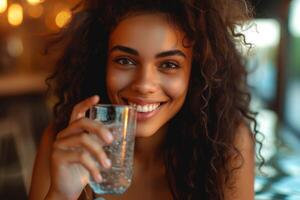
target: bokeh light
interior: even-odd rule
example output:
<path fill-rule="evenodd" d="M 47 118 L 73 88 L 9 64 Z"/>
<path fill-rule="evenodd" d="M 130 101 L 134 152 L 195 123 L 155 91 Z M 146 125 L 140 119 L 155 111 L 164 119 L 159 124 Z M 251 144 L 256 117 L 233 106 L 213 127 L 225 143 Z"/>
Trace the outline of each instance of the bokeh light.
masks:
<path fill-rule="evenodd" d="M 27 13 L 30 17 L 34 18 L 38 18 L 41 17 L 44 11 L 44 9 L 43 5 L 39 4 L 35 5 L 28 5 L 26 11 L 27 9 Z"/>
<path fill-rule="evenodd" d="M 21 5 L 19 4 L 13 4 L 9 6 L 8 13 L 8 21 L 11 25 L 16 26 L 20 25 L 23 21 L 23 9 Z"/>
<path fill-rule="evenodd" d="M 296 37 L 300 37 L 300 26 L 299 22 L 300 18 L 300 0 L 295 0 L 293 1 L 292 1 L 290 6 L 291 12 L 290 11 L 289 29 L 292 35 Z"/>
<path fill-rule="evenodd" d="M 22 55 L 22 54 L 24 50 L 23 42 L 21 38 L 16 36 L 12 36 L 7 39 L 7 50 L 8 54 L 12 57 L 17 57 L 21 55 Z"/>
<path fill-rule="evenodd" d="M 32 5 L 36 5 L 41 3 L 45 0 L 27 0 L 28 3 Z"/>
<path fill-rule="evenodd" d="M 0 13 L 4 13 L 6 11 L 7 7 L 7 0 L 0 0 Z"/>
<path fill-rule="evenodd" d="M 71 12 L 68 10 L 65 10 L 61 11 L 56 15 L 55 22 L 58 27 L 61 28 L 70 20 L 71 16 Z"/>
<path fill-rule="evenodd" d="M 279 22 L 274 19 L 256 19 L 251 25 L 251 26 L 244 30 L 242 29 L 243 30 L 237 29 L 240 31 L 246 36 L 246 40 L 247 42 L 252 44 L 256 47 L 263 47 L 261 48 L 271 47 L 276 45 L 279 43 L 280 35 L 280 26 Z"/>

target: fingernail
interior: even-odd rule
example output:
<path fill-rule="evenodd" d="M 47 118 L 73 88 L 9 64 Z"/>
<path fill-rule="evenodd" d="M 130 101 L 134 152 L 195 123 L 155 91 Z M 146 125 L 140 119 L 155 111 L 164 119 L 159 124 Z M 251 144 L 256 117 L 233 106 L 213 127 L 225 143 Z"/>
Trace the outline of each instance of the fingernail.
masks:
<path fill-rule="evenodd" d="M 113 137 L 111 133 L 109 132 L 106 134 L 107 142 L 112 142 L 114 138 Z"/>
<path fill-rule="evenodd" d="M 92 96 L 92 97 L 94 101 L 98 101 L 99 100 L 99 96 L 97 95 L 96 95 Z"/>
<path fill-rule="evenodd" d="M 96 182 L 100 183 L 100 181 L 101 183 L 103 179 L 101 175 L 99 174 L 97 174 L 96 177 Z"/>
<path fill-rule="evenodd" d="M 105 164 L 106 169 L 107 168 L 111 167 L 111 160 L 107 158 L 106 158 L 104 162 Z"/>

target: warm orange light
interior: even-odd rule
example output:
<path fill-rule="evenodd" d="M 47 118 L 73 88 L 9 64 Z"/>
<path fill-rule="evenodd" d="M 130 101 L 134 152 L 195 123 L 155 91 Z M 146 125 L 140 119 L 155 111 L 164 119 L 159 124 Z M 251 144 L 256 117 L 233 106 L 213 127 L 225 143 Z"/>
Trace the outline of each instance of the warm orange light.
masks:
<path fill-rule="evenodd" d="M 21 56 L 24 50 L 23 42 L 21 38 L 16 36 L 12 36 L 8 38 L 7 43 L 7 49 L 8 53 L 10 56 L 15 57 Z"/>
<path fill-rule="evenodd" d="M 35 5 L 43 2 L 43 0 L 27 0 L 28 3 L 32 5 Z"/>
<path fill-rule="evenodd" d="M 8 10 L 8 21 L 11 25 L 16 26 L 20 25 L 22 23 L 23 19 L 23 9 L 21 5 L 19 4 L 14 4 L 10 5 L 10 6 Z"/>
<path fill-rule="evenodd" d="M 36 4 L 38 5 L 29 5 L 27 8 L 27 12 L 29 16 L 33 18 L 38 18 L 42 16 L 40 15 L 42 15 L 44 11 L 44 7 L 40 4 Z"/>
<path fill-rule="evenodd" d="M 4 13 L 6 11 L 7 7 L 7 0 L 0 0 L 0 13 Z"/>
<path fill-rule="evenodd" d="M 46 13 L 44 20 L 45 20 L 45 24 L 47 27 L 49 29 L 53 31 L 57 31 L 57 27 L 55 23 L 54 17 L 49 14 Z"/>
<path fill-rule="evenodd" d="M 64 11 L 60 11 L 56 16 L 55 21 L 57 26 L 61 28 L 62 27 L 70 20 L 71 16 L 71 12 L 68 10 L 62 10 Z"/>

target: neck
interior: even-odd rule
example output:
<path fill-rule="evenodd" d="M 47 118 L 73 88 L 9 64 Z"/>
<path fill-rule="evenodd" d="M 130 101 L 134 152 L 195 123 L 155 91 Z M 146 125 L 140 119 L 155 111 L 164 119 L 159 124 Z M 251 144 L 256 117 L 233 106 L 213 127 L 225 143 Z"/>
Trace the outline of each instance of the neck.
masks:
<path fill-rule="evenodd" d="M 150 137 L 145 138 L 141 137 L 137 137 L 135 143 L 135 160 L 138 165 L 145 170 L 155 169 L 154 168 L 154 166 L 162 166 L 164 165 L 163 160 L 163 148 L 165 139 L 167 132 L 167 125 L 165 125 L 165 126 L 158 130 L 155 134 Z"/>

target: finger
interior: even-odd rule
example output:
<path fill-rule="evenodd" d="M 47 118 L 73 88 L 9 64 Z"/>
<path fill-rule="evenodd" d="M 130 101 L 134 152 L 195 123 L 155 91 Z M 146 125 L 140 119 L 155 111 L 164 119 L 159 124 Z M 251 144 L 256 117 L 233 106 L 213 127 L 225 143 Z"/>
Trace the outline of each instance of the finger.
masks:
<path fill-rule="evenodd" d="M 80 134 L 83 132 L 93 133 L 95 134 L 106 143 L 109 144 L 114 140 L 113 136 L 110 131 L 110 130 L 100 123 L 90 119 L 86 118 L 82 118 L 75 121 L 71 124 L 68 127 L 57 134 L 57 139 L 61 139 L 64 138 L 69 137 L 76 134 Z"/>
<path fill-rule="evenodd" d="M 95 161 L 89 153 L 85 151 L 69 151 L 57 149 L 53 152 L 52 156 L 54 160 L 54 163 L 59 166 L 57 167 L 63 166 L 62 163 L 73 164 L 78 163 L 85 167 L 89 172 L 96 182 L 101 182 L 103 179 L 100 173 L 100 170 Z"/>
<path fill-rule="evenodd" d="M 105 143 L 102 141 L 95 135 L 84 133 L 68 138 L 57 140 L 54 144 L 54 148 L 65 150 L 77 148 L 82 149 L 86 149 L 102 166 L 106 168 L 110 168 L 111 166 L 111 162 L 108 158 L 102 147 L 102 145 Z"/>
<path fill-rule="evenodd" d="M 95 96 L 90 97 L 75 105 L 72 111 L 69 123 L 70 123 L 78 119 L 85 117 L 85 114 L 88 109 L 92 106 L 98 103 L 100 99 L 101 98 L 97 95 L 93 95 Z"/>

